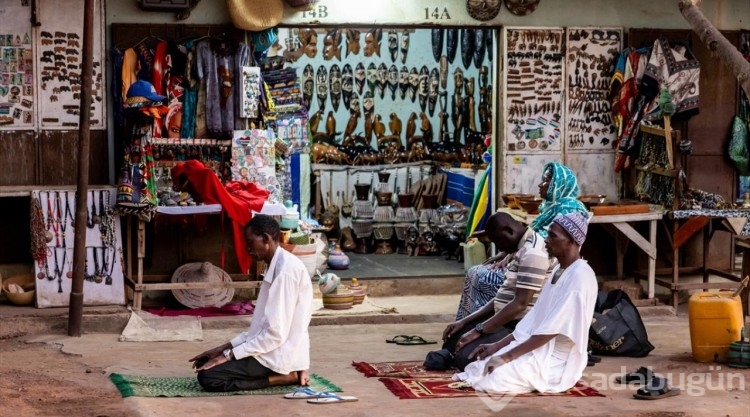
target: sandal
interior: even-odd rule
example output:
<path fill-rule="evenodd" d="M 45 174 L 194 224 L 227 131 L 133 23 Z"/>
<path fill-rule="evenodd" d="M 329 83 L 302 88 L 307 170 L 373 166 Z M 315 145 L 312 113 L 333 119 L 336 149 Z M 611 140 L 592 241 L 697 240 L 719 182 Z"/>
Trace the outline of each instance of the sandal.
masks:
<path fill-rule="evenodd" d="M 403 335 L 397 335 L 390 339 L 388 339 L 387 338 L 386 343 L 397 343 L 400 341 L 410 340 L 409 339 L 413 336 Z"/>
<path fill-rule="evenodd" d="M 625 383 L 627 384 L 633 382 L 645 384 L 649 381 L 652 381 L 655 377 L 653 373 L 650 368 L 640 367 L 636 371 L 620 376 L 615 379 L 618 383 Z"/>
<path fill-rule="evenodd" d="M 633 393 L 634 398 L 644 400 L 654 400 L 679 395 L 682 391 L 678 388 L 670 387 L 666 378 L 653 377 L 646 386 L 640 388 L 634 395 Z"/>
<path fill-rule="evenodd" d="M 420 336 L 410 336 L 405 340 L 394 342 L 398 345 L 418 345 L 435 344 L 438 342 L 431 340 L 426 340 Z"/>
<path fill-rule="evenodd" d="M 341 396 L 334 394 L 330 392 L 320 392 L 315 398 L 306 400 L 308 403 L 317 404 L 339 403 L 342 402 L 354 402 L 359 400 L 356 397 L 350 396 Z"/>
<path fill-rule="evenodd" d="M 283 398 L 290 399 L 304 399 L 317 398 L 320 394 L 320 393 L 306 386 L 297 388 L 294 392 L 285 394 Z"/>

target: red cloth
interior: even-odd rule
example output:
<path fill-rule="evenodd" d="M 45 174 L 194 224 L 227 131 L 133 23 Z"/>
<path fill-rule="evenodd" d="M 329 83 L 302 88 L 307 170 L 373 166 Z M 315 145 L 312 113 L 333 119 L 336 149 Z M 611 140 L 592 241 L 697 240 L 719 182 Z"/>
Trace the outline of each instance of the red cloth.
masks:
<path fill-rule="evenodd" d="M 255 306 L 249 301 L 244 301 L 237 303 L 230 303 L 222 307 L 211 307 L 191 308 L 175 310 L 169 309 L 165 307 L 144 307 L 143 310 L 155 315 L 167 317 L 187 315 L 192 316 L 209 317 L 235 315 L 253 315 Z"/>
<path fill-rule="evenodd" d="M 243 227 L 252 218 L 252 211 L 260 212 L 269 194 L 268 191 L 252 183 L 244 182 L 241 187 L 241 192 L 230 193 L 220 181 L 214 172 L 197 160 L 188 160 L 174 166 L 171 171 L 174 184 L 181 188 L 186 180 L 189 184 L 188 191 L 195 198 L 206 204 L 221 204 L 223 209 L 233 222 L 234 243 L 236 254 L 242 273 L 248 273 L 251 263 L 251 258 L 247 252 L 243 231 Z M 238 185 L 232 185 L 233 190 L 237 189 Z"/>

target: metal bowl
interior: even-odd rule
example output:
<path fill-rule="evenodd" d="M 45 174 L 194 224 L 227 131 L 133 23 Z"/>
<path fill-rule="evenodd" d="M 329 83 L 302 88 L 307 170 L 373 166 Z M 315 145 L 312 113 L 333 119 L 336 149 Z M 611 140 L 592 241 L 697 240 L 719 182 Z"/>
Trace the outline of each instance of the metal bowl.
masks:
<path fill-rule="evenodd" d="M 595 206 L 605 205 L 608 201 L 606 195 L 582 195 L 577 198 L 588 208 Z"/>

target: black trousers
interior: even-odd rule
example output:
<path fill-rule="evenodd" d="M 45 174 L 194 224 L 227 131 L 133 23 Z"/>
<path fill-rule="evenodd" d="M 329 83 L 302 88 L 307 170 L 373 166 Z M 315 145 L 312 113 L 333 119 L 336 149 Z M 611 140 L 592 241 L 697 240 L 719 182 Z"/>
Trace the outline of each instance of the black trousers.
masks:
<path fill-rule="evenodd" d="M 258 362 L 253 356 L 245 358 L 230 361 L 203 371 L 198 372 L 197 377 L 199 383 L 205 391 L 218 392 L 223 392 L 245 390 L 255 390 L 265 388 L 269 386 L 268 376 L 276 373 L 267 368 Z"/>
<path fill-rule="evenodd" d="M 466 333 L 474 329 L 477 324 L 484 320 L 477 320 L 466 325 L 444 342 L 442 348 L 447 350 L 454 354 L 453 365 L 457 368 L 463 371 L 468 364 L 476 360 L 476 358 L 469 359 L 469 354 L 477 347 L 482 344 L 487 344 L 494 343 L 504 338 L 514 330 L 518 320 L 513 320 L 508 323 L 501 329 L 494 333 L 489 333 L 481 336 L 474 341 L 466 345 L 457 353 L 455 351 L 456 346 L 461 337 Z"/>

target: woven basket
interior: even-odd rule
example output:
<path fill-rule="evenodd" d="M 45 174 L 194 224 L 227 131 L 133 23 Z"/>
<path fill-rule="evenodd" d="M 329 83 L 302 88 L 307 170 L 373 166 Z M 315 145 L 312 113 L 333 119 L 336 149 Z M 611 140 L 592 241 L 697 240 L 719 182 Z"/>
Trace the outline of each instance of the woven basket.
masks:
<path fill-rule="evenodd" d="M 231 301 L 234 295 L 234 288 L 228 287 L 215 287 L 217 288 L 193 289 L 173 289 L 172 292 L 175 298 L 182 304 L 190 308 L 213 307 L 222 307 Z M 195 262 L 183 265 L 176 269 L 170 281 L 174 283 L 220 282 L 227 283 L 233 282 L 228 273 L 208 262 Z"/>

